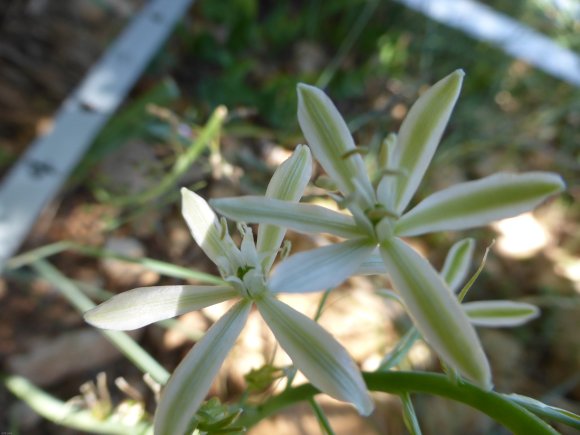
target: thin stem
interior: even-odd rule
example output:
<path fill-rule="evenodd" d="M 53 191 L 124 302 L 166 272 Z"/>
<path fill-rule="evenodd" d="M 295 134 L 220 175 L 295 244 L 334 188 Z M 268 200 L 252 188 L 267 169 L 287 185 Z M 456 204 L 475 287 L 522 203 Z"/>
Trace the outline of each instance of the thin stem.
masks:
<path fill-rule="evenodd" d="M 314 397 L 309 397 L 307 400 L 315 415 L 319 423 L 321 428 L 326 435 L 335 435 L 333 430 L 324 412 L 320 406 L 315 400 Z"/>
<path fill-rule="evenodd" d="M 469 290 L 475 282 L 483 270 L 485 266 L 488 254 L 489 254 L 490 250 L 494 243 L 494 240 L 486 249 L 480 265 L 474 275 L 470 279 L 467 283 L 462 289 L 457 297 L 459 302 L 461 303 L 467 294 Z"/>
<path fill-rule="evenodd" d="M 12 258 L 7 264 L 7 269 L 16 269 L 30 264 L 37 261 L 65 251 L 71 251 L 98 258 L 107 258 L 139 264 L 148 269 L 170 277 L 195 280 L 201 283 L 223 285 L 224 281 L 217 277 L 212 275 L 146 257 L 142 258 L 133 257 L 122 255 L 112 251 L 92 246 L 87 246 L 68 241 L 64 241 L 44 246 L 32 250 Z"/>
<path fill-rule="evenodd" d="M 332 289 L 327 289 L 324 293 L 321 299 L 317 308 L 317 310 L 314 317 L 314 321 L 318 321 L 322 314 L 326 303 Z"/>
<path fill-rule="evenodd" d="M 360 35 L 364 30 L 369 20 L 372 16 L 379 3 L 379 0 L 369 0 L 367 4 L 351 28 L 348 34 L 344 39 L 336 55 L 322 73 L 316 83 L 316 86 L 320 88 L 325 88 L 332 79 L 346 56 Z"/>
<path fill-rule="evenodd" d="M 395 394 L 414 393 L 426 393 L 440 396 L 461 402 L 481 411 L 513 432 L 538 435 L 546 434 L 557 435 L 558 433 L 546 423 L 530 412 L 499 394 L 491 391 L 485 391 L 471 384 L 463 382 L 456 384 L 451 383 L 446 376 L 439 374 L 412 372 L 379 372 L 362 374 L 370 390 Z M 239 422 L 248 428 L 261 420 L 294 403 L 305 400 L 320 392 L 309 383 L 298 387 L 289 389 L 258 406 L 246 409 Z"/>
<path fill-rule="evenodd" d="M 422 435 L 420 427 L 414 408 L 411 398 L 409 393 L 404 393 L 400 395 L 403 406 L 403 417 L 405 425 L 407 429 L 411 435 Z"/>
<path fill-rule="evenodd" d="M 412 325 L 402 338 L 398 341 L 396 345 L 383 359 L 377 371 L 386 371 L 399 364 L 401 359 L 405 357 L 416 340 L 420 338 L 420 334 L 417 329 Z"/>
<path fill-rule="evenodd" d="M 157 199 L 175 186 L 179 179 L 191 166 L 204 149 L 210 145 L 214 138 L 218 137 L 227 115 L 227 109 L 223 106 L 218 106 L 214 111 L 209 119 L 196 138 L 185 151 L 184 153 L 177 158 L 170 172 L 158 183 L 152 188 L 136 194 L 110 198 L 109 202 L 118 205 L 143 204 Z"/>

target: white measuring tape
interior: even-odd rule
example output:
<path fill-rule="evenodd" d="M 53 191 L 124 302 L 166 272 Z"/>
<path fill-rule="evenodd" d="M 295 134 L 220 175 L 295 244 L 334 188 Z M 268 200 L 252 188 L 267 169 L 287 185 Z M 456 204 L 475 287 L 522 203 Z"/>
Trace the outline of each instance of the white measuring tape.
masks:
<path fill-rule="evenodd" d="M 404 5 L 448 26 L 456 28 L 474 37 L 479 40 L 488 42 L 500 48 L 510 55 L 522 59 L 549 74 L 580 88 L 580 57 L 574 52 L 561 46 L 551 39 L 527 26 L 476 1 L 468 0 L 396 0 Z M 570 5 L 570 13 L 575 13 L 579 10 Z"/>
<path fill-rule="evenodd" d="M 91 69 L 81 84 L 63 104 L 55 117 L 54 126 L 50 132 L 34 141 L 26 152 L 11 169 L 0 186 L 0 273 L 9 258 L 14 254 L 28 233 L 45 204 L 52 199 L 105 123 L 122 102 L 129 91 L 178 20 L 186 11 L 193 0 L 152 0 L 146 5 L 108 49 L 102 58 Z"/>

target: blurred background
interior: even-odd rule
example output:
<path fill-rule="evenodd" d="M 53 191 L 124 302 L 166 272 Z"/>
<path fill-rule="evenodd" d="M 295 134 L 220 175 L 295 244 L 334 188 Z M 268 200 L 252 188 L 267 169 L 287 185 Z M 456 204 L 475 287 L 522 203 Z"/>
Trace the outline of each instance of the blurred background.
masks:
<path fill-rule="evenodd" d="M 466 72 L 462 93 L 441 144 L 416 199 L 457 182 L 483 177 L 498 171 L 550 170 L 562 174 L 569 190 L 532 213 L 466 233 L 441 233 L 414 240 L 413 245 L 439 267 L 452 243 L 467 235 L 477 239 L 474 272 L 487 246 L 496 240 L 482 272 L 467 299 L 507 299 L 533 302 L 541 308 L 541 317 L 522 327 L 479 331 L 492 365 L 497 391 L 522 393 L 576 412 L 580 411 L 580 336 L 578 332 L 580 277 L 580 91 L 578 86 L 550 75 L 488 43 L 480 41 L 394 1 L 356 0 L 317 1 L 197 0 L 177 25 L 168 41 L 147 68 L 117 114 L 112 117 L 61 190 L 38 218 L 20 252 L 35 249 L 36 254 L 9 262 L 0 281 L 0 371 L 22 375 L 64 401 L 80 395 L 79 387 L 105 371 L 114 405 L 128 396 L 112 383 L 116 376 L 126 378 L 148 411 L 153 411 L 153 396 L 136 369 L 82 320 L 81 315 L 62 297 L 60 288 L 71 282 L 96 300 L 138 286 L 184 283 L 137 260 L 150 258 L 207 273 L 217 272 L 191 239 L 179 212 L 178 186 L 194 188 L 207 198 L 262 193 L 273 171 L 303 139 L 296 118 L 296 83 L 303 82 L 324 87 L 339 108 L 359 144 L 375 148 L 388 133 L 397 131 L 412 102 L 431 84 L 460 67 Z M 34 138 L 49 130 L 60 105 L 144 3 L 136 0 L 82 0 L 62 2 L 47 0 L 4 0 L 0 6 L 0 177 L 7 173 Z M 373 370 L 410 324 L 397 304 L 380 298 L 372 290 L 388 284 L 379 278 L 354 278 L 332 293 L 320 321 L 344 344 L 364 370 Z M 478 2 L 552 39 L 558 45 L 577 53 L 580 49 L 580 9 L 579 2 L 539 0 L 505 2 L 490 0 Z M 273 353 L 273 342 L 258 317 L 252 318 L 211 391 L 225 401 L 238 400 L 245 388 L 244 373 L 266 363 Z M 178 319 L 190 334 L 154 326 L 136 331 L 135 338 L 171 371 L 193 343 L 227 307 L 217 306 Z M 418 396 L 415 401 L 425 434 L 504 433 L 499 427 L 473 410 L 437 398 Z M 336 433 L 405 433 L 398 398 L 377 395 L 378 411 L 363 421 L 348 408 L 322 398 Z M 75 434 L 40 418 L 5 390 L 0 389 L 0 429 L 25 434 Z M 318 433 L 317 423 L 307 406 L 294 408 L 258 425 L 251 433 Z M 420 341 L 412 350 L 403 368 L 438 369 L 437 360 Z M 287 298 L 290 304 L 313 317 L 321 295 Z M 294 253 L 327 242 L 321 236 L 307 237 L 289 233 Z M 51 278 L 33 265 L 42 256 L 59 274 Z M 313 188 L 307 192 L 307 201 L 324 201 Z M 276 364 L 288 363 L 280 350 L 276 355 Z M 212 115 L 219 117 L 218 127 L 208 122 Z"/>

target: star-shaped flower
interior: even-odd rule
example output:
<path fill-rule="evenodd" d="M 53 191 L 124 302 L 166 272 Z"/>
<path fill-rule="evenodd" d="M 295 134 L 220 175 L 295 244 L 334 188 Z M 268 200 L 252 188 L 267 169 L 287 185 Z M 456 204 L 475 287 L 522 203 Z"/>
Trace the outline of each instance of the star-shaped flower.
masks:
<path fill-rule="evenodd" d="M 359 370 L 345 349 L 324 329 L 314 321 L 278 300 L 270 288 L 268 274 L 284 237 L 285 229 L 276 225 L 260 224 L 256 245 L 251 229 L 245 225 L 241 226 L 243 238 L 239 249 L 228 234 L 225 220 L 219 221 L 205 200 L 198 195 L 184 188 L 182 192 L 183 215 L 196 242 L 218 267 L 224 281 L 223 285 L 211 286 L 199 286 L 187 285 L 138 288 L 118 295 L 86 313 L 85 320 L 99 328 L 129 330 L 228 300 L 237 299 L 237 303 L 209 329 L 201 340 L 197 342 L 172 375 L 164 389 L 155 416 L 155 434 L 160 435 L 174 435 L 186 433 L 193 417 L 205 397 L 218 370 L 241 332 L 252 306 L 256 306 L 281 346 L 291 358 L 295 366 L 320 390 L 338 399 L 352 403 L 362 415 L 367 415 L 373 410 L 373 404 Z M 308 147 L 298 146 L 290 158 L 278 168 L 268 186 L 266 197 L 290 202 L 299 200 L 310 177 L 312 162 Z M 285 287 L 279 283 L 277 289 Z"/>
<path fill-rule="evenodd" d="M 405 212 L 422 179 L 436 149 L 459 94 L 464 73 L 457 70 L 434 85 L 417 100 L 404 120 L 398 135 L 387 140 L 378 160 L 379 170 L 373 183 L 345 122 L 331 100 L 320 89 L 304 84 L 298 85 L 298 116 L 301 127 L 313 154 L 340 191 L 338 202 L 349 210 L 350 215 L 329 210 L 319 206 L 259 197 L 246 197 L 215 200 L 212 204 L 223 215 L 246 222 L 275 224 L 303 232 L 325 232 L 344 237 L 346 241 L 292 256 L 278 266 L 270 280 L 270 289 L 275 292 L 283 290 L 300 292 L 315 291 L 338 285 L 349 276 L 358 272 L 372 256 L 376 246 L 394 287 L 400 295 L 419 332 L 445 362 L 467 378 L 486 388 L 492 388 L 490 369 L 478 337 L 467 316 L 448 286 L 433 267 L 400 238 L 445 230 L 462 230 L 516 215 L 534 208 L 549 196 L 563 190 L 565 184 L 556 173 L 532 172 L 519 175 L 500 173 L 479 180 L 462 183 L 432 194 L 410 210 Z"/>

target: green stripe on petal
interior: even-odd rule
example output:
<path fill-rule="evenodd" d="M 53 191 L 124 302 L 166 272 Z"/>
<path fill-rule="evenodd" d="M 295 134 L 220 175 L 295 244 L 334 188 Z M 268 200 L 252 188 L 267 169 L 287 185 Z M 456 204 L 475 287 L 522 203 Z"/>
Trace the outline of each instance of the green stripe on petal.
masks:
<path fill-rule="evenodd" d="M 99 328 L 114 330 L 132 330 L 158 321 L 163 320 L 206 307 L 237 297 L 239 293 L 230 286 L 206 286 L 176 285 L 138 288 L 119 294 L 85 313 L 84 317 L 87 322 Z"/>
<path fill-rule="evenodd" d="M 392 283 L 401 296 L 408 312 L 420 333 L 446 363 L 458 370 L 461 374 L 484 388 L 491 389 L 491 375 L 489 366 L 478 337 L 474 329 L 453 293 L 446 286 L 440 276 L 429 263 L 401 240 L 397 238 L 380 243 L 380 250 Z"/>
<path fill-rule="evenodd" d="M 203 337 L 191 350 L 177 367 L 163 391 L 155 416 L 154 429 L 155 435 L 175 435 L 188 433 L 190 423 L 207 394 L 214 379 L 225 358 L 233 346 L 243 327 L 246 322 L 252 304 L 247 301 L 240 301 L 212 326 Z"/>
<path fill-rule="evenodd" d="M 355 273 L 357 275 L 372 275 L 385 274 L 387 273 L 385 265 L 383 260 L 378 250 L 373 251 L 372 254 L 363 261 Z"/>
<path fill-rule="evenodd" d="M 255 196 L 246 196 L 244 197 L 215 199 L 211 201 L 212 206 L 223 215 L 231 219 L 242 221 L 249 223 L 270 224 L 306 233 L 329 233 L 347 238 L 361 236 L 362 232 L 356 225 L 352 217 L 320 206 L 293 202 Z"/>
<path fill-rule="evenodd" d="M 293 255 L 279 264 L 274 270 L 267 287 L 274 293 L 286 292 L 291 293 L 301 293 L 319 291 L 334 287 L 340 284 L 357 271 L 361 264 L 372 252 L 376 244 L 366 239 L 353 239 L 344 242 L 330 245 Z"/>
<path fill-rule="evenodd" d="M 241 253 L 228 234 L 227 229 L 222 227 L 215 214 L 206 201 L 200 196 L 185 188 L 181 188 L 182 200 L 182 213 L 194 239 L 207 256 L 216 264 L 223 268 L 224 264 L 222 259 L 227 258 L 231 268 L 230 273 L 234 273 L 238 266 L 242 265 Z"/>
<path fill-rule="evenodd" d="M 533 209 L 550 196 L 563 190 L 565 185 L 561 177 L 557 174 L 544 172 L 531 172 L 522 174 L 498 173 L 479 180 L 462 183 L 432 194 L 403 216 L 396 225 L 395 231 L 398 235 L 407 236 L 423 234 L 436 231 L 455 230 L 460 230 L 484 225 L 497 220 L 515 216 Z"/>
<path fill-rule="evenodd" d="M 298 97 L 298 118 L 301 128 L 314 156 L 337 185 L 344 195 L 348 196 L 356 190 L 351 179 L 355 176 L 370 197 L 374 197 L 374 190 L 371 184 L 361 155 L 355 152 L 355 145 L 351 134 L 344 120 L 330 98 L 321 90 L 315 87 L 300 83 L 297 87 Z M 372 207 L 373 203 L 359 204 L 365 209 Z"/>
<path fill-rule="evenodd" d="M 265 196 L 270 198 L 288 201 L 298 201 L 302 196 L 311 176 L 312 170 L 312 160 L 309 148 L 303 145 L 298 145 L 289 159 L 282 163 L 275 172 L 268 185 Z M 275 259 L 278 250 L 286 232 L 286 228 L 275 225 L 264 224 L 259 226 L 257 240 L 257 248 L 259 253 L 265 253 L 262 263 L 263 270 L 268 271 L 272 265 Z"/>
<path fill-rule="evenodd" d="M 390 164 L 391 168 L 401 171 L 403 175 L 397 177 L 395 193 L 395 211 L 399 214 L 403 212 L 416 191 L 438 145 L 460 92 L 464 74 L 463 70 L 457 70 L 438 82 L 429 89 L 414 103 L 401 126 Z"/>
<path fill-rule="evenodd" d="M 462 284 L 465 280 L 472 262 L 475 243 L 475 239 L 468 238 L 456 242 L 451 248 L 448 253 L 441 271 L 441 276 L 451 290 L 455 292 L 460 289 Z"/>
<path fill-rule="evenodd" d="M 536 306 L 526 303 L 510 301 L 501 301 L 488 300 L 484 301 L 480 301 L 463 303 L 462 306 L 469 318 L 472 324 L 477 326 L 496 327 L 511 327 L 521 325 L 539 316 L 539 310 Z"/>
<path fill-rule="evenodd" d="M 256 302 L 258 309 L 279 343 L 292 360 L 297 369 L 301 371 L 315 387 L 336 399 L 352 403 L 361 415 L 369 415 L 372 411 L 374 406 L 358 368 L 345 349 L 324 329 L 317 323 L 283 303 L 271 297 L 265 297 Z"/>

